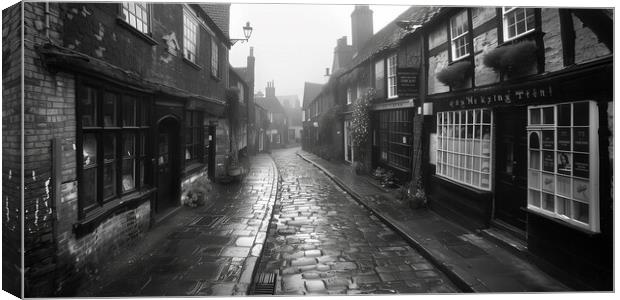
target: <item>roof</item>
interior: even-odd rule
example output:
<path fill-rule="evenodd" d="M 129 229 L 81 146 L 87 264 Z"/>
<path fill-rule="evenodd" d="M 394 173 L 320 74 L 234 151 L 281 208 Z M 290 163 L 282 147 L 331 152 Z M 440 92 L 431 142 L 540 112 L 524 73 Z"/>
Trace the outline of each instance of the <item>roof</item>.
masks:
<path fill-rule="evenodd" d="M 303 105 L 301 106 L 304 107 L 304 108 L 314 100 L 320 93 L 324 85 L 322 84 L 309 82 L 305 82 L 304 87 Z"/>
<path fill-rule="evenodd" d="M 420 29 L 417 28 L 409 31 L 400 28 L 396 23 L 396 21 L 410 21 L 416 24 L 424 24 L 434 17 L 441 9 L 440 7 L 412 6 L 371 37 L 352 60 L 345 68 L 345 72 L 353 69 L 358 65 L 377 54 L 383 51 L 398 47 L 402 38 Z"/>
<path fill-rule="evenodd" d="M 287 101 L 291 107 L 293 107 L 295 103 L 295 101 L 298 101 L 299 99 L 300 98 L 296 95 L 280 95 L 276 96 L 282 105 L 284 106 L 284 105 Z"/>
<path fill-rule="evenodd" d="M 270 98 L 262 97 L 255 97 L 254 100 L 256 104 L 257 104 L 266 110 L 270 112 L 276 113 L 280 113 L 285 114 L 285 112 L 277 97 L 268 97 Z"/>
<path fill-rule="evenodd" d="M 230 3 L 201 3 L 199 5 L 211 19 L 220 29 L 226 38 L 229 38 L 230 7 Z"/>

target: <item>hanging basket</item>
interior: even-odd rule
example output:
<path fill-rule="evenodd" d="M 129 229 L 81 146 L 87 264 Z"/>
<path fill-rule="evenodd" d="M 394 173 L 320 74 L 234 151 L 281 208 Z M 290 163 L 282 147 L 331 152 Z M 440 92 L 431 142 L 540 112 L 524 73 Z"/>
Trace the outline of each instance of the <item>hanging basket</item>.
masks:
<path fill-rule="evenodd" d="M 533 41 L 525 41 L 496 48 L 486 53 L 483 59 L 484 65 L 495 70 L 497 72 L 501 72 L 510 74 L 517 73 L 530 68 L 536 61 L 537 44 Z"/>
<path fill-rule="evenodd" d="M 463 85 L 470 76 L 472 66 L 471 62 L 467 61 L 460 61 L 462 62 L 457 62 L 446 67 L 440 71 L 436 74 L 436 78 L 441 82 L 446 85 L 453 87 L 459 86 Z"/>

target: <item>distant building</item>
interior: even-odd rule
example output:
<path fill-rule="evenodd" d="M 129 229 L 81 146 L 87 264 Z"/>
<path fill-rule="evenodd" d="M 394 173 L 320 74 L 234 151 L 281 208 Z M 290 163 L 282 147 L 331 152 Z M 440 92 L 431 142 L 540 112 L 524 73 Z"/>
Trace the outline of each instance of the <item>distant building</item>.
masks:
<path fill-rule="evenodd" d="M 283 96 L 276 96 L 282 105 L 284 110 L 287 117 L 288 129 L 288 144 L 299 144 L 301 141 L 302 121 L 301 120 L 302 114 L 302 110 L 300 105 L 300 101 L 297 95 L 287 95 Z"/>
<path fill-rule="evenodd" d="M 275 95 L 275 88 L 273 80 L 272 82 L 268 82 L 265 91 L 265 98 L 255 94 L 254 100 L 256 104 L 263 108 L 266 111 L 270 125 L 267 131 L 267 136 L 269 140 L 270 148 L 280 148 L 285 147 L 288 143 L 288 122 L 285 111 L 277 97 Z"/>
<path fill-rule="evenodd" d="M 317 130 L 314 126 L 313 122 L 315 113 L 315 100 L 320 93 L 323 87 L 323 84 L 313 83 L 309 82 L 305 82 L 304 87 L 304 91 L 302 111 L 302 124 L 303 128 L 302 135 L 302 149 L 309 151 L 315 146 L 316 140 Z"/>

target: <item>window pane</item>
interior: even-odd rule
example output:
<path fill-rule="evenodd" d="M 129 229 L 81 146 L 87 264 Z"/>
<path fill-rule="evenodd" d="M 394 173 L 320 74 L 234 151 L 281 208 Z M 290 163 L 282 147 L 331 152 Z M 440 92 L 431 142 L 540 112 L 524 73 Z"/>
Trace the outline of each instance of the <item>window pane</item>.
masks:
<path fill-rule="evenodd" d="M 589 206 L 586 204 L 580 202 L 574 201 L 573 202 L 573 209 L 574 211 L 573 218 L 581 222 L 585 223 L 589 223 Z"/>
<path fill-rule="evenodd" d="M 104 166 L 103 189 L 103 193 L 104 201 L 116 195 L 116 168 L 114 163 L 110 163 L 105 165 Z"/>
<path fill-rule="evenodd" d="M 104 126 L 109 127 L 117 126 L 116 118 L 117 108 L 116 110 L 117 100 L 117 95 L 107 92 L 104 93 L 103 106 L 103 114 Z"/>
<path fill-rule="evenodd" d="M 571 105 L 569 104 L 565 104 L 563 105 L 559 105 L 558 108 L 558 126 L 570 126 L 571 124 Z"/>
<path fill-rule="evenodd" d="M 97 142 L 95 134 L 84 134 L 83 139 L 83 167 L 94 166 L 97 164 Z"/>
<path fill-rule="evenodd" d="M 125 157 L 133 157 L 135 154 L 135 134 L 129 133 L 131 134 L 123 134 L 123 149 L 122 156 Z"/>
<path fill-rule="evenodd" d="M 576 103 L 572 105 L 574 105 L 573 114 L 574 125 L 577 126 L 588 126 L 589 124 L 589 103 L 587 102 L 583 102 L 581 103 Z"/>
<path fill-rule="evenodd" d="M 80 204 L 83 210 L 97 203 L 97 168 L 90 168 L 84 170 L 83 175 L 83 180 L 81 188 L 85 189 L 81 192 Z"/>
<path fill-rule="evenodd" d="M 97 102 L 98 104 L 97 94 L 95 89 L 90 87 L 84 87 L 82 95 L 80 102 L 82 117 L 82 126 L 84 127 L 97 126 Z"/>
<path fill-rule="evenodd" d="M 110 160 L 114 160 L 116 157 L 116 138 L 114 134 L 105 134 L 104 137 L 104 154 L 103 152 L 104 158 L 104 162 L 109 162 Z"/>
<path fill-rule="evenodd" d="M 136 99 L 133 97 L 125 97 L 124 99 L 123 97 L 122 110 L 123 118 L 122 122 L 123 126 L 135 126 L 136 124 Z"/>
<path fill-rule="evenodd" d="M 554 108 L 552 107 L 547 107 L 543 108 L 543 124 L 554 124 Z"/>
<path fill-rule="evenodd" d="M 135 181 L 134 183 L 135 175 L 135 163 L 134 159 L 123 159 L 122 166 L 122 186 L 123 192 L 126 192 L 134 189 L 135 187 Z"/>

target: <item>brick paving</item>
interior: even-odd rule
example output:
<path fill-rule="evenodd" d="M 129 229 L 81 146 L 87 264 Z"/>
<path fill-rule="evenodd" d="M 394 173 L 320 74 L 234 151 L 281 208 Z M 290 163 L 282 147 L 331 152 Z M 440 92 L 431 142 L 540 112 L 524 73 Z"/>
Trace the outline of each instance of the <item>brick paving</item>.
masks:
<path fill-rule="evenodd" d="M 265 240 L 277 189 L 277 170 L 272 159 L 266 155 L 253 156 L 249 172 L 241 184 L 219 185 L 218 194 L 211 204 L 196 208 L 182 207 L 176 213 L 148 232 L 135 247 L 129 249 L 117 259 L 104 266 L 81 287 L 77 289 L 79 297 L 173 296 L 218 296 L 245 295 L 249 289 L 253 272 Z"/>
<path fill-rule="evenodd" d="M 275 293 L 279 295 L 371 294 L 430 293 L 451 293 L 459 291 L 445 276 L 385 224 L 356 202 L 319 170 L 296 155 L 296 149 L 284 149 L 272 151 L 282 179 L 265 249 L 258 271 L 278 273 Z"/>

